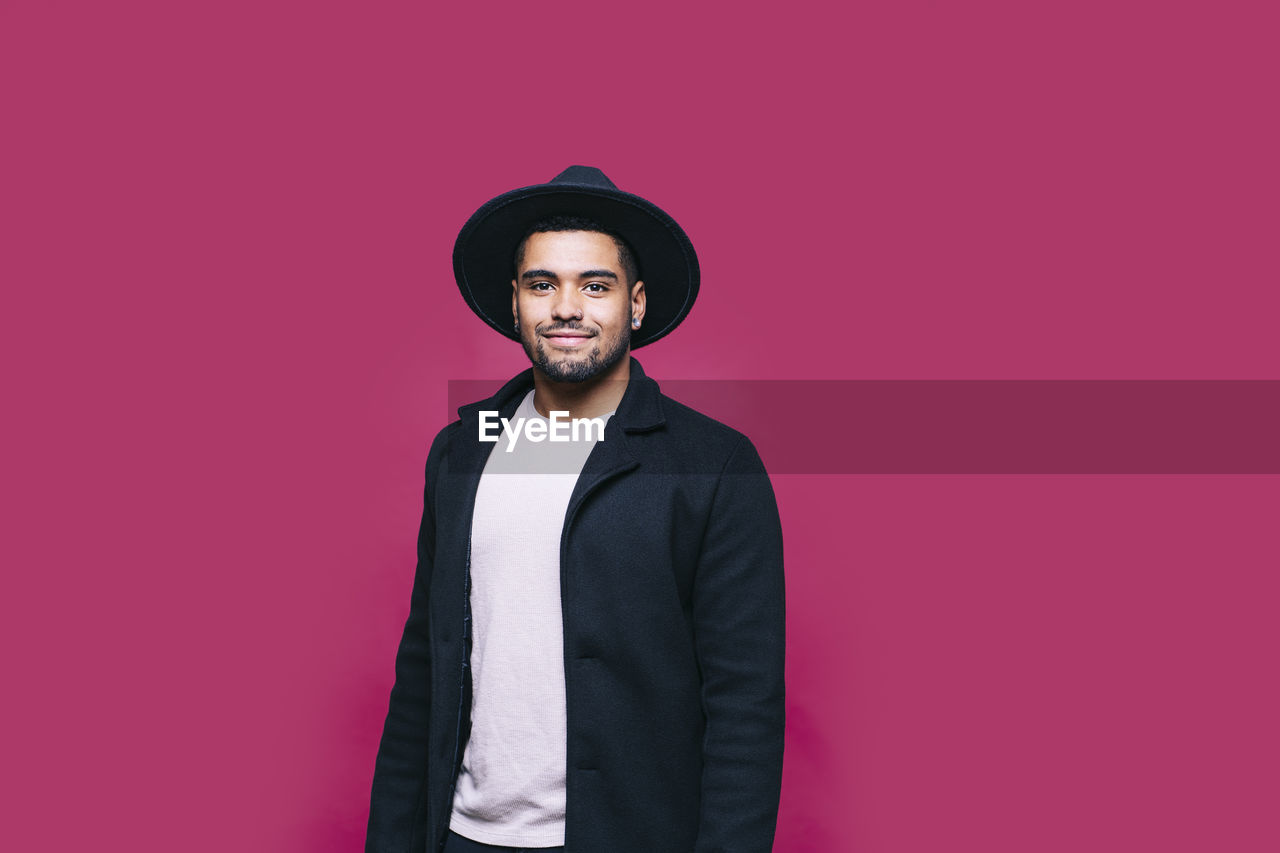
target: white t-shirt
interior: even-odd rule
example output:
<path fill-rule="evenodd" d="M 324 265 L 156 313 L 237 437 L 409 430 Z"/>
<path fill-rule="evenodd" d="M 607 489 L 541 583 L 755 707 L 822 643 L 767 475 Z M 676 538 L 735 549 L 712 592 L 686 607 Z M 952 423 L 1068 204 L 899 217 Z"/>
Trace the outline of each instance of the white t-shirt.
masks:
<path fill-rule="evenodd" d="M 472 696 L 471 729 L 454 795 L 450 828 L 459 834 L 485 844 L 518 847 L 553 847 L 565 844 L 566 716 L 560 576 L 560 540 L 568 504 L 582 468 L 603 429 L 580 430 L 578 441 L 530 441 L 523 432 L 512 444 L 503 434 L 490 453 L 478 485 L 471 531 Z M 531 390 L 511 418 L 512 429 L 523 418 L 549 422 L 535 411 Z"/>

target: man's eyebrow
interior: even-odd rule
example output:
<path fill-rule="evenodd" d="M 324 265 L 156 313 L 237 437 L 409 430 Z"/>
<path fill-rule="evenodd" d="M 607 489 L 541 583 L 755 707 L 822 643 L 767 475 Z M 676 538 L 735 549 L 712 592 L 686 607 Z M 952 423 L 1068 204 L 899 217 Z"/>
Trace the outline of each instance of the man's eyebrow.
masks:
<path fill-rule="evenodd" d="M 578 274 L 578 278 L 582 279 L 591 278 L 608 278 L 616 281 L 620 278 L 615 272 L 605 269 L 596 269 L 594 270 L 587 270 Z M 542 269 L 530 269 L 521 274 L 521 280 L 528 280 L 545 278 L 558 280 L 558 276 L 554 273 L 548 270 Z"/>

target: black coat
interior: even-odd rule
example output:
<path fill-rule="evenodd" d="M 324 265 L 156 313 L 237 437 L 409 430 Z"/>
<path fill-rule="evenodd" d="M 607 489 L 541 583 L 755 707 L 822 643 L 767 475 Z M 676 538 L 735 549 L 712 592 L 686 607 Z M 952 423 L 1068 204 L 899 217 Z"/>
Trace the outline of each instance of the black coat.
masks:
<path fill-rule="evenodd" d="M 771 850 L 779 801 L 784 731 L 784 592 L 781 531 L 774 493 L 757 451 L 744 435 L 661 394 L 634 358 L 626 393 L 581 472 L 562 523 L 561 576 L 567 726 L 566 853 L 752 853 Z M 366 853 L 435 853 L 446 836 L 455 784 L 470 726 L 468 582 L 470 521 L 480 475 L 493 444 L 478 441 L 478 411 L 498 410 L 508 418 L 534 382 L 528 369 L 486 401 L 462 407 L 457 420 L 438 433 L 428 455 L 417 568 L 372 787 Z"/>

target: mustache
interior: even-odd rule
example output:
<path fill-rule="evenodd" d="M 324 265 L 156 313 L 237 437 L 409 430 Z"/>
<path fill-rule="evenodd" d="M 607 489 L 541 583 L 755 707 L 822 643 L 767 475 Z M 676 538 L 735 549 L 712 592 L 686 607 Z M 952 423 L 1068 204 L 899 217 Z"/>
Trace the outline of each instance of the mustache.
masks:
<path fill-rule="evenodd" d="M 572 321 L 567 325 L 559 325 L 548 327 L 538 329 L 539 334 L 546 335 L 558 332 L 587 332 L 580 322 Z"/>

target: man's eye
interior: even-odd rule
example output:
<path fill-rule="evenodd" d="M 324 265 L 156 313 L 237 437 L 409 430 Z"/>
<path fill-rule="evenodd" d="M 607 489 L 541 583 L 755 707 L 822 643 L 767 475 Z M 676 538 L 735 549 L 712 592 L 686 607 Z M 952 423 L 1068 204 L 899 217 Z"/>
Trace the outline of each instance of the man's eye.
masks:
<path fill-rule="evenodd" d="M 603 284 L 594 282 L 589 284 L 585 287 L 592 292 L 601 292 L 607 289 Z"/>
<path fill-rule="evenodd" d="M 536 282 L 531 285 L 531 289 L 537 290 L 550 289 L 551 285 L 549 282 L 542 281 Z"/>

